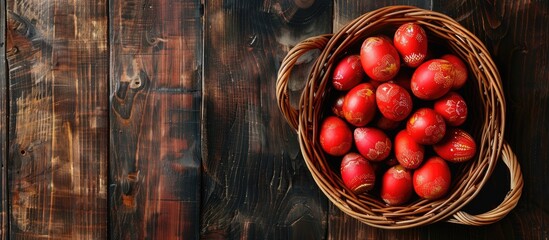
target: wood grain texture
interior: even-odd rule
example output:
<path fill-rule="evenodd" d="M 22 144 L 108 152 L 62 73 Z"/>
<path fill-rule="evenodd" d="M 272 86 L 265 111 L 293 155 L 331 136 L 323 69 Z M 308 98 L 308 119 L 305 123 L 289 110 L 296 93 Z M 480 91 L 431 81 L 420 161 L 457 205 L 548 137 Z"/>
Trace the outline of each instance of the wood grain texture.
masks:
<path fill-rule="evenodd" d="M 295 132 L 285 122 L 276 104 L 275 85 L 278 68 L 287 51 L 301 39 L 331 31 L 331 2 L 322 0 L 302 1 L 254 1 L 219 0 L 206 2 L 205 15 L 205 40 L 203 144 L 203 178 L 201 226 L 201 239 L 324 239 L 326 232 L 326 200 L 315 185 L 301 157 Z M 303 60 L 303 67 L 311 62 L 312 58 Z M 296 74 L 305 75 L 306 66 Z M 296 89 L 304 82 L 297 81 Z"/>
<path fill-rule="evenodd" d="M 415 6 L 421 8 L 428 9 L 432 9 L 433 0 L 393 0 L 371 1 L 359 1 L 346 0 L 342 1 L 334 1 L 334 9 L 333 24 L 334 32 L 342 28 L 345 24 L 362 15 L 370 11 L 387 6 L 394 5 L 408 5 Z"/>
<path fill-rule="evenodd" d="M 4 34 L 0 34 L 0 240 L 8 239 L 8 207 L 7 202 L 8 198 L 7 171 L 8 147 L 8 120 L 7 104 L 8 96 L 8 85 L 7 87 L 8 79 L 6 69 L 5 47 L 6 35 Z M 6 9 L 5 6 L 5 0 L 0 3 L 0 33 L 5 33 L 5 18 Z"/>
<path fill-rule="evenodd" d="M 201 3 L 196 0 L 177 1 L 173 0 L 134 0 L 129 1 L 115 0 L 110 2 L 111 94 L 111 124 L 109 197 L 110 201 L 110 239 L 197 239 L 199 232 L 200 166 L 200 114 L 201 92 L 202 38 Z"/>
<path fill-rule="evenodd" d="M 106 46 L 107 26 L 106 1 L 57 1 L 8 0 L 7 55 L 9 74 L 9 140 L 8 178 L 10 213 L 10 239 L 42 239 L 46 238 L 69 239 L 105 239 L 107 234 L 107 193 L 106 189 L 107 167 L 108 90 L 107 86 L 108 54 Z"/>
<path fill-rule="evenodd" d="M 443 1 L 421 0 L 340 1 L 328 0 L 107 0 L 85 1 L 53 0 L 0 0 L 0 124 L 0 239 L 374 239 L 378 240 L 459 239 L 549 240 L 549 166 L 549 132 L 545 129 L 549 121 L 549 2 L 545 0 L 455 0 Z M 487 46 L 500 71 L 507 100 L 507 123 L 505 135 L 521 162 L 525 185 L 520 203 L 504 220 L 488 226 L 472 227 L 442 223 L 407 230 L 391 231 L 372 228 L 348 216 L 329 203 L 313 181 L 301 155 L 295 132 L 287 125 L 276 105 L 275 92 L 276 75 L 282 59 L 291 47 L 307 37 L 336 31 L 349 21 L 370 10 L 394 4 L 412 5 L 448 14 L 478 36 Z M 491 178 L 477 197 L 464 210 L 474 214 L 494 208 L 508 191 L 509 176 L 503 164 L 498 164 Z M 315 52 L 304 57 L 294 69 L 290 86 L 292 101 L 296 103 Z"/>

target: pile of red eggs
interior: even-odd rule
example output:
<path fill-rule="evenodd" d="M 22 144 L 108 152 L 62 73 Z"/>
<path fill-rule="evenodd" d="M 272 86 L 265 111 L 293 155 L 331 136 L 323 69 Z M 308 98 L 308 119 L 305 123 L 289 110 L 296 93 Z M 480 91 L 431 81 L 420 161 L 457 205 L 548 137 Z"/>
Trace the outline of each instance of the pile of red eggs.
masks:
<path fill-rule="evenodd" d="M 335 67 L 332 74 L 333 88 L 337 90 L 337 96 L 330 104 L 330 114 L 323 118 L 320 131 L 320 145 L 326 153 L 341 161 L 340 172 L 343 182 L 349 189 L 359 195 L 372 190 L 377 181 L 381 199 L 390 206 L 400 205 L 409 201 L 415 194 L 421 198 L 433 200 L 443 197 L 449 191 L 452 175 L 449 164 L 459 163 L 472 159 L 476 153 L 476 145 L 472 136 L 460 126 L 467 120 L 467 103 L 458 91 L 467 81 L 467 67 L 461 59 L 451 54 L 446 54 L 436 58 L 428 58 L 428 41 L 426 32 L 420 25 L 413 23 L 405 23 L 398 28 L 391 39 L 385 35 L 369 37 L 362 43 L 359 54 L 350 54 L 342 58 Z M 389 167 L 376 174 L 380 162 Z"/>

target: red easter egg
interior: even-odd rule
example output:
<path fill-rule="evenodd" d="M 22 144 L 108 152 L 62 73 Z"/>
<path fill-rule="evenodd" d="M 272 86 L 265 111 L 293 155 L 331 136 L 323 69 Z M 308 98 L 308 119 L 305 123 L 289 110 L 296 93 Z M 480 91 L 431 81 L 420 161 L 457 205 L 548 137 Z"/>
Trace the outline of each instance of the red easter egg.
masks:
<path fill-rule="evenodd" d="M 365 76 L 365 74 L 362 68 L 359 55 L 352 55 L 345 57 L 339 61 L 334 70 L 332 76 L 332 83 L 334 88 L 341 91 L 345 91 L 349 90 L 361 82 Z"/>
<path fill-rule="evenodd" d="M 457 126 L 462 125 L 465 121 L 467 117 L 468 110 L 467 109 L 467 104 L 462 96 L 455 92 L 450 92 L 434 102 L 434 110 L 443 117 L 446 122 L 449 126 Z"/>
<path fill-rule="evenodd" d="M 341 164 L 340 170 L 343 182 L 350 190 L 357 194 L 363 193 L 370 190 L 374 187 L 376 177 L 374 168 L 363 156 L 357 153 L 351 152 L 343 157 Z"/>
<path fill-rule="evenodd" d="M 402 57 L 404 64 L 410 67 L 417 67 L 424 61 L 427 54 L 428 41 L 426 33 L 424 29 L 419 25 L 415 23 L 405 23 L 398 28 L 395 33 L 394 38 L 394 45 L 395 47 Z"/>
<path fill-rule="evenodd" d="M 405 203 L 410 200 L 414 192 L 413 188 L 412 171 L 400 165 L 396 165 L 388 169 L 384 174 L 382 178 L 381 185 L 380 194 L 383 201 L 389 205 L 394 206 L 400 205 Z"/>
<path fill-rule="evenodd" d="M 343 104 L 342 108 L 343 114 L 346 120 L 351 124 L 358 127 L 363 126 L 367 124 L 372 120 L 375 115 L 376 111 L 375 90 L 371 84 L 367 83 L 361 83 L 350 90 L 346 95 Z"/>
<path fill-rule="evenodd" d="M 320 132 L 320 144 L 323 150 L 327 153 L 334 156 L 342 156 L 347 153 L 351 149 L 353 141 L 353 136 L 351 131 L 345 121 L 337 117 L 333 116 L 329 116 L 322 122 Z"/>
<path fill-rule="evenodd" d="M 424 164 L 414 171 L 413 176 L 413 186 L 414 190 L 419 197 L 426 199 L 433 200 L 438 199 L 444 196 L 448 191 L 450 187 L 451 181 L 451 172 L 445 160 L 439 157 L 434 156 L 426 160 Z"/>
<path fill-rule="evenodd" d="M 391 42 L 389 38 L 380 36 L 373 36 L 365 39 L 361 47 L 360 56 L 362 66 L 367 75 L 372 79 L 378 81 L 387 81 L 393 78 L 398 72 L 400 68 L 400 57 L 397 51 Z"/>
<path fill-rule="evenodd" d="M 424 146 L 416 142 L 405 130 L 401 130 L 396 136 L 394 142 L 394 150 L 395 156 L 398 162 L 403 166 L 409 169 L 415 169 L 419 167 L 423 161 L 425 152 Z"/>
<path fill-rule="evenodd" d="M 433 146 L 434 151 L 441 157 L 446 160 L 451 162 L 458 163 L 467 161 L 473 158 L 476 152 L 476 144 L 472 136 L 464 130 L 455 128 L 457 129 L 451 129 L 447 132 L 445 137 L 439 142 Z"/>
<path fill-rule="evenodd" d="M 367 160 L 374 161 L 381 161 L 387 158 L 391 151 L 391 141 L 387 135 L 382 131 L 378 129 L 370 127 L 362 127 L 354 129 L 354 141 L 357 149 Z"/>
<path fill-rule="evenodd" d="M 444 136 L 446 131 L 446 124 L 444 120 L 440 114 L 436 113 L 433 109 L 427 108 L 421 108 L 416 110 L 408 120 L 406 127 L 407 132 L 417 143 L 425 145 L 431 145 L 436 143 L 441 140 Z"/>
<path fill-rule="evenodd" d="M 423 100 L 433 100 L 441 97 L 447 93 L 452 87 L 454 80 L 454 68 L 452 64 L 446 60 L 440 59 L 434 59 L 422 63 L 414 72 L 411 79 L 411 89 L 413 94 L 417 97 Z"/>
<path fill-rule="evenodd" d="M 412 110 L 413 106 L 412 98 L 406 89 L 394 83 L 382 83 L 376 90 L 376 101 L 378 108 L 383 116 L 390 120 L 397 121 L 402 121 L 409 115 Z"/>

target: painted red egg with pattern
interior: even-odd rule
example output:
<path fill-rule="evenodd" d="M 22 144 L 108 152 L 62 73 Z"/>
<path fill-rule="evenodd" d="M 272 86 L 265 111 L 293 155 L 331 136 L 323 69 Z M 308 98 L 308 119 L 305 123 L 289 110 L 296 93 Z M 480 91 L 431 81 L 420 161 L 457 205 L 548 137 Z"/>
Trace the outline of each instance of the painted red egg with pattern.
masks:
<path fill-rule="evenodd" d="M 336 66 L 333 72 L 332 79 L 332 83 L 334 88 L 341 91 L 345 91 L 349 90 L 361 82 L 365 76 L 365 74 L 362 68 L 360 57 L 359 55 L 349 55 L 340 60 Z"/>
<path fill-rule="evenodd" d="M 345 121 L 337 117 L 333 116 L 329 116 L 323 121 L 321 125 L 319 138 L 322 149 L 328 154 L 334 156 L 342 156 L 346 154 L 351 149 L 353 141 L 353 137 L 352 132 L 349 127 Z"/>
<path fill-rule="evenodd" d="M 402 87 L 394 83 L 382 83 L 376 90 L 376 100 L 377 106 L 380 111 L 382 115 L 388 119 L 395 121 L 401 121 L 405 119 L 410 113 L 412 111 L 413 105 L 412 99 L 409 93 Z"/>
<path fill-rule="evenodd" d="M 344 184 L 352 191 L 357 194 L 363 193 L 369 191 L 374 187 L 375 183 L 376 176 L 374 167 L 361 155 L 357 153 L 351 152 L 343 157 L 341 164 L 340 170 L 342 179 Z"/>
<path fill-rule="evenodd" d="M 438 199 L 444 196 L 448 191 L 450 187 L 451 183 L 451 172 L 445 160 L 439 157 L 435 156 L 426 160 L 424 164 L 414 171 L 413 176 L 413 186 L 414 190 L 418 196 L 425 199 L 434 200 Z"/>
<path fill-rule="evenodd" d="M 355 145 L 360 154 L 364 156 L 367 160 L 376 162 L 381 161 L 387 158 L 391 151 L 391 146 L 392 144 L 390 139 L 383 131 L 376 128 L 368 127 L 363 127 L 354 129 L 354 139 Z"/>
<path fill-rule="evenodd" d="M 476 152 L 476 144 L 473 138 L 470 134 L 465 131 L 461 129 L 456 128 L 454 129 L 450 129 L 442 140 L 433 146 L 434 151 L 441 157 L 446 160 L 451 162 L 458 163 L 464 162 L 469 160 L 473 158 Z"/>
<path fill-rule="evenodd" d="M 404 64 L 410 67 L 416 67 L 420 65 L 425 59 L 427 54 L 428 45 L 428 41 L 426 33 L 424 29 L 419 25 L 415 23 L 405 23 L 398 28 L 395 33 L 394 38 L 394 45 L 395 47 L 402 57 Z"/>
<path fill-rule="evenodd" d="M 456 90 L 461 88 L 466 82 L 468 78 L 468 73 L 466 64 L 458 57 L 456 55 L 450 54 L 446 54 L 441 57 L 441 59 L 444 59 L 448 61 L 453 64 L 455 70 L 454 75 L 454 82 L 452 86 L 452 89 Z"/>
<path fill-rule="evenodd" d="M 401 130 L 395 137 L 394 142 L 394 150 L 395 156 L 398 162 L 404 167 L 410 169 L 415 169 L 419 167 L 423 161 L 425 152 L 424 146 L 416 142 L 405 130 Z"/>
<path fill-rule="evenodd" d="M 346 120 L 351 124 L 358 127 L 364 126 L 370 122 L 375 115 L 376 111 L 375 88 L 369 83 L 361 83 L 350 90 L 346 95 L 343 104 L 342 108 L 343 114 Z"/>
<path fill-rule="evenodd" d="M 455 92 L 450 92 L 434 102 L 434 110 L 441 115 L 449 126 L 458 126 L 463 124 L 467 118 L 468 111 L 466 102 L 463 97 L 459 94 Z"/>
<path fill-rule="evenodd" d="M 407 132 L 417 143 L 425 145 L 430 145 L 434 144 L 438 142 L 444 137 L 446 130 L 446 124 L 444 120 L 440 114 L 436 113 L 433 109 L 427 108 L 420 108 L 413 113 L 407 122 L 406 129 Z"/>
<path fill-rule="evenodd" d="M 396 206 L 401 205 L 409 201 L 412 196 L 414 191 L 413 188 L 412 174 L 411 170 L 407 169 L 399 164 L 388 169 L 384 174 L 381 181 L 381 186 L 380 193 L 381 197 L 385 203 L 392 206 Z"/>
<path fill-rule="evenodd" d="M 446 60 L 442 59 L 434 59 L 422 63 L 414 72 L 411 79 L 411 89 L 413 94 L 417 97 L 423 100 L 433 100 L 441 97 L 451 90 L 454 80 L 454 68 L 452 64 Z"/>
<path fill-rule="evenodd" d="M 365 39 L 361 47 L 360 54 L 361 63 L 364 71 L 372 80 L 379 81 L 387 81 L 396 76 L 400 68 L 400 57 L 397 51 L 394 47 L 389 38 L 382 36 L 373 36 Z"/>

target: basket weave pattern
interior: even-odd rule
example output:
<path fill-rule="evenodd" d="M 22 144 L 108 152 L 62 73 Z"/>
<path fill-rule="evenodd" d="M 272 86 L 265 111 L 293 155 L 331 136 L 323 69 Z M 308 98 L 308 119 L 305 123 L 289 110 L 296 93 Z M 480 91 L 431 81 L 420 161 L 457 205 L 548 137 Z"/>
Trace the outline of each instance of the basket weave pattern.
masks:
<path fill-rule="evenodd" d="M 322 35 L 306 39 L 291 49 L 283 61 L 279 71 L 276 89 L 279 106 L 288 123 L 296 130 L 304 160 L 316 183 L 332 203 L 347 214 L 371 226 L 388 229 L 400 229 L 420 226 L 444 220 L 449 222 L 470 225 L 486 225 L 500 220 L 516 206 L 521 195 L 523 183 L 521 171 L 516 157 L 503 138 L 505 126 L 505 101 L 499 73 L 487 49 L 479 39 L 454 20 L 444 14 L 409 6 L 390 6 L 369 12 L 353 20 L 335 34 Z M 471 114 L 475 124 L 474 134 L 477 141 L 477 154 L 473 160 L 469 161 L 453 179 L 452 188 L 444 198 L 433 201 L 419 199 L 402 206 L 394 207 L 388 206 L 375 196 L 366 194 L 356 195 L 347 189 L 338 174 L 331 169 L 321 148 L 318 143 L 319 125 L 322 118 L 323 106 L 330 84 L 330 74 L 338 61 L 350 48 L 359 44 L 367 37 L 388 29 L 394 29 L 405 22 L 417 22 L 435 39 L 441 41 L 454 53 L 464 59 L 472 74 L 469 79 L 471 87 L 470 96 L 479 109 Z M 510 173 L 510 191 L 500 205 L 491 211 L 477 215 L 471 215 L 460 210 L 477 195 L 488 179 L 500 159 L 506 164 Z M 311 50 L 316 49 L 322 51 L 312 67 L 301 96 L 297 110 L 290 105 L 288 90 L 288 82 L 291 71 L 300 56 Z"/>

